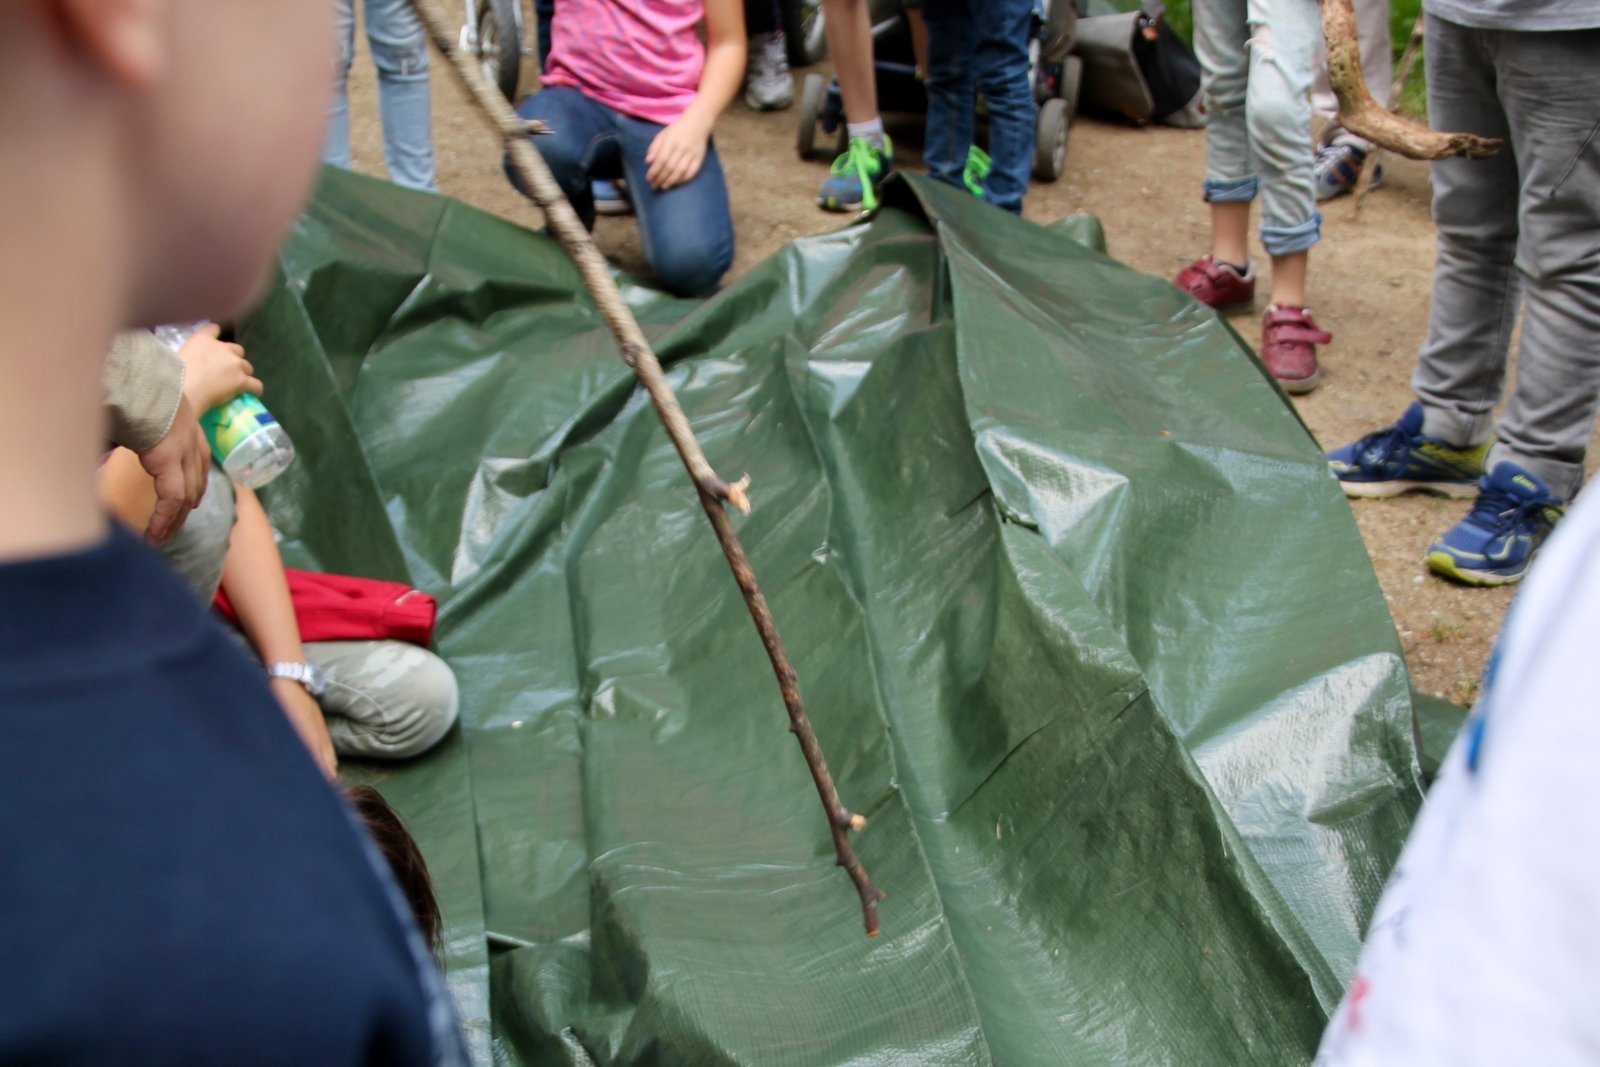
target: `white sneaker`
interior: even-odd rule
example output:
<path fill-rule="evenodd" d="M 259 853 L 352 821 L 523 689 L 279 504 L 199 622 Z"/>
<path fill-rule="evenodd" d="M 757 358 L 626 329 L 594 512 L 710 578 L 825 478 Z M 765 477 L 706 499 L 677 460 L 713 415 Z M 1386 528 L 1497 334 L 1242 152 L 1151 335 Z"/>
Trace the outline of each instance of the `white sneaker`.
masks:
<path fill-rule="evenodd" d="M 793 80 L 790 74 L 784 33 L 780 30 L 773 33 L 754 35 L 749 41 L 745 102 L 753 110 L 765 111 L 789 108 L 793 101 Z"/>

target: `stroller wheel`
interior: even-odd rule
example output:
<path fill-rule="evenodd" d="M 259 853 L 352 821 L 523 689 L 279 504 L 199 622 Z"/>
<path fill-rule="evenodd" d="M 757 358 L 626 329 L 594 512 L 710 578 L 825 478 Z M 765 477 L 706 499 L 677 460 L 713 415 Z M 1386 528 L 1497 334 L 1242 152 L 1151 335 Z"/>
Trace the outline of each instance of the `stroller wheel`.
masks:
<path fill-rule="evenodd" d="M 797 150 L 800 157 L 806 160 L 814 159 L 817 127 L 826 95 L 827 83 L 822 74 L 810 73 L 804 79 L 798 115 Z"/>
<path fill-rule="evenodd" d="M 1065 167 L 1069 132 L 1069 115 L 1066 102 L 1059 98 L 1052 98 L 1044 102 L 1039 110 L 1036 124 L 1036 141 L 1033 168 L 1033 176 L 1042 182 L 1053 182 L 1058 179 Z"/>

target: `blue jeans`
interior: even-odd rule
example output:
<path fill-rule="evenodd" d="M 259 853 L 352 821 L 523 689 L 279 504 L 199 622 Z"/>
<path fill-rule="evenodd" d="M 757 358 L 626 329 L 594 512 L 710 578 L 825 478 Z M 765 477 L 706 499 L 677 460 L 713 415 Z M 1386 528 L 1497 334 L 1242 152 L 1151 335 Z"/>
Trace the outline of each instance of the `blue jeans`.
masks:
<path fill-rule="evenodd" d="M 425 32 L 407 0 L 365 0 L 365 28 L 378 77 L 380 114 L 383 128 L 386 163 L 392 180 L 401 185 L 430 192 L 436 190 L 434 153 L 432 141 L 428 43 Z M 323 157 L 324 162 L 347 169 L 352 166 L 347 81 L 354 50 L 354 21 L 353 0 L 336 0 L 339 55 L 336 71 L 335 92 Z"/>
<path fill-rule="evenodd" d="M 645 153 L 663 126 L 627 116 L 593 100 L 574 88 L 550 87 L 525 100 L 518 110 L 521 117 L 546 121 L 555 132 L 535 138 L 535 145 L 586 226 L 592 227 L 595 215 L 590 179 L 624 177 L 641 230 L 646 258 L 663 287 L 682 296 L 701 296 L 713 290 L 734 259 L 734 234 L 726 184 L 714 143 L 709 145 L 701 171 L 686 183 L 667 190 L 653 189 L 646 180 Z M 528 194 L 507 159 L 507 175 L 523 194 Z"/>
<path fill-rule="evenodd" d="M 554 15 L 554 0 L 533 0 L 536 17 L 537 47 L 540 72 L 548 70 L 548 58 L 552 46 L 551 27 Z"/>
<path fill-rule="evenodd" d="M 1306 251 L 1319 240 L 1321 217 L 1316 209 L 1313 186 L 1312 108 L 1309 97 L 1321 35 L 1317 0 L 1207 0 L 1193 7 L 1195 49 L 1203 69 L 1203 85 L 1207 106 L 1207 170 L 1204 188 L 1206 202 L 1247 202 L 1261 196 L 1260 233 L 1268 255 L 1279 256 Z"/>
<path fill-rule="evenodd" d="M 974 142 L 976 95 L 981 92 L 987 105 L 992 168 L 984 184 L 984 200 L 1019 214 L 1029 178 L 1035 144 L 1036 109 L 1029 81 L 1028 43 L 1035 6 L 1033 0 L 924 0 L 923 15 L 928 30 L 927 115 L 924 158 L 932 177 L 960 187 L 969 149 Z"/>

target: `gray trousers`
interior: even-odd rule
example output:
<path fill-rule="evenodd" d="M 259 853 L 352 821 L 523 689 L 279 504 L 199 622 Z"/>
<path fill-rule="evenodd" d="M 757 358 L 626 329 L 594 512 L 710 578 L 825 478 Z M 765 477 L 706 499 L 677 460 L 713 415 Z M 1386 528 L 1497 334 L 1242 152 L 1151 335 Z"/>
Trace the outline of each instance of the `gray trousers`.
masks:
<path fill-rule="evenodd" d="M 1600 31 L 1519 32 L 1472 29 L 1428 15 L 1426 57 L 1431 123 L 1436 129 L 1467 131 L 1506 138 L 1507 149 L 1487 160 L 1450 159 L 1433 164 L 1433 214 L 1439 232 L 1429 333 L 1420 351 L 1413 387 L 1424 409 L 1424 432 L 1458 446 L 1481 444 L 1496 432 L 1493 412 L 1506 383 L 1510 342 L 1519 307 L 1523 311 L 1517 375 L 1488 462 L 1513 461 L 1545 481 L 1555 496 L 1568 499 L 1578 491 L 1600 391 Z"/>
<path fill-rule="evenodd" d="M 404 759 L 424 752 L 443 738 L 458 717 L 457 683 L 448 665 L 433 653 L 410 643 L 388 640 L 305 642 L 306 659 L 324 671 L 328 686 L 320 700 L 334 747 L 339 756 L 378 759 Z M 225 473 L 213 465 L 206 494 L 177 535 L 161 552 L 183 579 L 209 605 L 219 586 L 235 516 L 234 494 Z M 240 634 L 240 642 L 252 656 L 256 654 Z"/>
<path fill-rule="evenodd" d="M 1314 70 L 1313 52 L 1321 41 L 1317 0 L 1206 0 L 1193 7 L 1195 48 L 1203 70 L 1203 89 L 1207 103 L 1207 163 L 1204 191 L 1206 202 L 1246 202 L 1261 197 L 1260 234 L 1268 255 L 1279 256 L 1306 251 L 1320 239 L 1320 217 L 1314 200 L 1310 89 Z"/>

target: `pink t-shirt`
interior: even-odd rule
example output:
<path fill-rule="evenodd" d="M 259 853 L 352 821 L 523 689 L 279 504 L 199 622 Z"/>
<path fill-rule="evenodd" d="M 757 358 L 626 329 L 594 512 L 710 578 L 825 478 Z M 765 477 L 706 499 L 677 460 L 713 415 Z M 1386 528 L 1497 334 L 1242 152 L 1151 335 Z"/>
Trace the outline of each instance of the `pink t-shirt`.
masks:
<path fill-rule="evenodd" d="M 575 88 L 594 100 L 631 117 L 665 125 L 678 120 L 696 96 L 704 64 L 704 48 L 696 29 L 704 14 L 703 0 L 557 0 L 552 29 L 552 47 L 543 85 Z"/>

